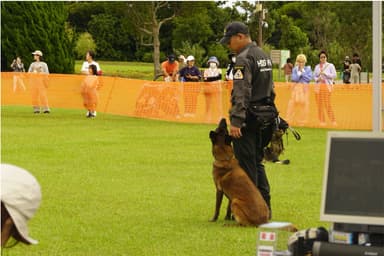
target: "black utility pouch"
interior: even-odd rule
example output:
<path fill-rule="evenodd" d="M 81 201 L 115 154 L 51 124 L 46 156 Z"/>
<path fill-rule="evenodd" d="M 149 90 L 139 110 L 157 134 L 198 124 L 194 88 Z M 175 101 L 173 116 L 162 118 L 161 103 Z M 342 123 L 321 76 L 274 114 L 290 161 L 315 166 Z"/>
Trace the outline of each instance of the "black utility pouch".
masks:
<path fill-rule="evenodd" d="M 276 122 L 276 118 L 278 117 L 278 113 L 277 109 L 273 106 L 267 105 L 263 105 L 259 106 L 253 105 L 255 106 L 250 106 L 248 109 L 248 114 L 251 118 L 256 120 L 260 125 L 264 126 L 269 125 Z"/>

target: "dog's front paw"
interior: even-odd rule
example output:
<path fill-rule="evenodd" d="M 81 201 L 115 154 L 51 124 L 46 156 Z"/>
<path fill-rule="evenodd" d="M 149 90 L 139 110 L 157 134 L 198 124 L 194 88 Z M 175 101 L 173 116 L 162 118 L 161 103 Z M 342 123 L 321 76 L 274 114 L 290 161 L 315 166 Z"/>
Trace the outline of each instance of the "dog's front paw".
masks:
<path fill-rule="evenodd" d="M 234 217 L 231 213 L 230 215 L 226 215 L 225 218 L 225 220 L 232 220 L 232 221 L 236 219 Z"/>
<path fill-rule="evenodd" d="M 209 222 L 216 222 L 218 218 L 216 217 L 214 217 L 210 219 Z"/>

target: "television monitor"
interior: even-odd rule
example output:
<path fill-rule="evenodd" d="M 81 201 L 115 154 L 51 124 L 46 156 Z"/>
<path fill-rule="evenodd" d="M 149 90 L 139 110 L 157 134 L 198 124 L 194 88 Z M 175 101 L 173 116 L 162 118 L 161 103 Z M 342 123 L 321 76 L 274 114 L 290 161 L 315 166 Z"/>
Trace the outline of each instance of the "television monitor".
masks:
<path fill-rule="evenodd" d="M 320 217 L 320 221 L 327 221 L 335 223 L 345 223 L 378 226 L 384 228 L 384 133 L 374 132 L 329 132 L 327 137 L 325 161 L 321 204 Z"/>

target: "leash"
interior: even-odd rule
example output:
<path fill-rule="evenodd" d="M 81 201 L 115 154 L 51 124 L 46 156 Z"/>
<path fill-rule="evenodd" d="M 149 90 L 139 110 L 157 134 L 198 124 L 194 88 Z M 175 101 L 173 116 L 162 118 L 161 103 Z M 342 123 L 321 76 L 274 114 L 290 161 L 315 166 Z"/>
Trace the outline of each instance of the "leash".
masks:
<path fill-rule="evenodd" d="M 296 140 L 300 140 L 301 139 L 301 135 L 293 128 L 289 126 L 290 127 L 288 127 L 290 131 L 291 131 L 294 136 Z"/>

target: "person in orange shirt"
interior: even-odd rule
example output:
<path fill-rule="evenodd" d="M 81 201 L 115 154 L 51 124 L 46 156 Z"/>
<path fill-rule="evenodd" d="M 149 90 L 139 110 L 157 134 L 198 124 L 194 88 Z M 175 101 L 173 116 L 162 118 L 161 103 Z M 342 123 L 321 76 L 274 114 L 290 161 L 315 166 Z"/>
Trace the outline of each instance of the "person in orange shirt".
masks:
<path fill-rule="evenodd" d="M 171 54 L 170 53 L 167 60 L 161 63 L 161 67 L 163 72 L 164 77 L 164 81 L 169 82 L 174 82 L 178 81 L 178 78 L 179 64 L 175 59 L 175 55 Z"/>
<path fill-rule="evenodd" d="M 89 64 L 89 73 L 84 80 L 81 86 L 81 94 L 83 99 L 83 103 L 84 107 L 88 110 L 86 115 L 88 118 L 92 118 L 96 117 L 96 109 L 98 102 L 98 90 L 100 86 L 99 80 L 97 74 L 97 69 L 96 65 L 91 64 L 90 66 Z"/>

